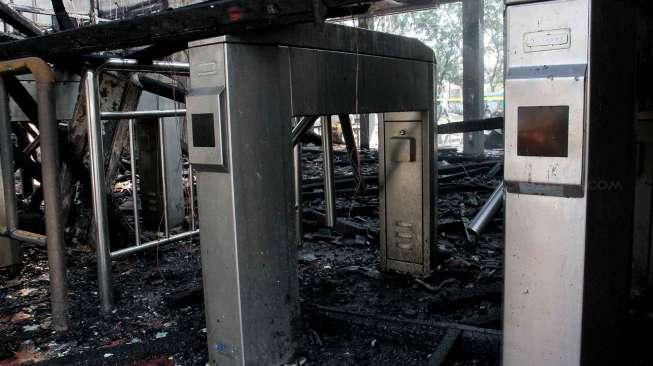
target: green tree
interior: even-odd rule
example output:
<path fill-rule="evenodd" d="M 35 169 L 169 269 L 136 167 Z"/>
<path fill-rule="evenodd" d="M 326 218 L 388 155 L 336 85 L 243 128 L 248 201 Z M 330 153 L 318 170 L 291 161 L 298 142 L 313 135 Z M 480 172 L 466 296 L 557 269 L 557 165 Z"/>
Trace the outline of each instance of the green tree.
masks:
<path fill-rule="evenodd" d="M 462 81 L 462 7 L 460 3 L 443 4 L 433 9 L 378 17 L 374 18 L 373 30 L 416 38 L 423 42 L 434 50 L 437 63 L 437 80 L 436 91 L 440 96 L 446 82 L 461 85 Z"/>
<path fill-rule="evenodd" d="M 491 92 L 503 90 L 504 68 L 504 0 L 485 0 L 484 9 L 484 28 L 485 60 L 485 83 Z"/>
<path fill-rule="evenodd" d="M 374 17 L 373 29 L 379 31 L 416 38 L 430 46 L 435 52 L 437 64 L 437 93 L 441 93 L 445 82 L 462 85 L 462 8 L 461 3 L 451 3 L 440 5 L 432 9 L 378 17 Z M 485 0 L 484 7 L 484 37 L 485 83 L 490 92 L 500 91 L 503 87 L 504 67 L 504 22 L 503 18 L 504 8 L 504 0 Z"/>

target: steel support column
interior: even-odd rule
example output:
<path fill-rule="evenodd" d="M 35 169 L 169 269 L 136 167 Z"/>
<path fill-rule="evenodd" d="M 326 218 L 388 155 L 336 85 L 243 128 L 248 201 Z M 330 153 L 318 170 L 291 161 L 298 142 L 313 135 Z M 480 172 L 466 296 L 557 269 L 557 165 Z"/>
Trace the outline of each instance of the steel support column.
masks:
<path fill-rule="evenodd" d="M 359 144 L 361 149 L 369 149 L 370 131 L 370 114 L 361 114 L 359 117 Z M 358 25 L 360 28 L 372 30 L 374 29 L 374 23 L 373 18 L 363 17 L 358 20 Z"/>
<path fill-rule="evenodd" d="M 321 119 L 322 142 L 323 156 L 323 170 L 324 182 L 325 226 L 332 228 L 335 226 L 336 220 L 335 195 L 334 171 L 333 160 L 332 125 L 332 120 L 330 115 Z"/>
<path fill-rule="evenodd" d="M 95 71 L 88 70 L 85 79 L 86 111 L 88 124 L 89 148 L 91 176 L 93 211 L 96 227 L 95 234 L 99 292 L 103 312 L 109 312 L 113 307 L 111 262 L 109 242 L 108 223 L 104 169 L 104 159 L 102 133 L 102 125 L 97 98 L 97 83 Z"/>
<path fill-rule="evenodd" d="M 37 119 L 40 123 L 41 158 L 43 192 L 45 203 L 45 218 L 49 269 L 52 323 L 53 329 L 63 331 L 68 329 L 67 299 L 67 290 L 64 239 L 63 235 L 64 227 L 60 214 L 62 205 L 61 200 L 59 178 L 59 146 L 56 116 L 56 108 L 54 91 L 55 81 L 54 73 L 48 64 L 39 58 L 29 57 L 8 61 L 0 62 L 0 74 L 13 74 L 24 71 L 30 71 L 35 77 L 37 89 L 38 113 Z M 29 241 L 36 241 L 43 240 L 42 236 L 17 231 L 9 233 L 13 237 Z"/>
<path fill-rule="evenodd" d="M 55 79 L 53 70 L 43 60 L 36 58 L 27 58 L 0 63 L 0 72 L 13 72 L 13 70 L 28 69 L 32 72 L 36 80 L 37 90 L 38 115 L 41 146 L 41 158 L 43 193 L 45 204 L 45 218 L 49 267 L 50 289 L 52 312 L 52 327 L 58 331 L 68 330 L 68 309 L 64 238 L 63 234 L 65 225 L 60 214 L 62 210 L 61 189 L 59 182 L 59 168 L 60 156 L 59 151 L 58 128 L 56 117 L 56 104 L 54 91 Z"/>
<path fill-rule="evenodd" d="M 303 224 L 302 226 L 303 208 L 302 192 L 303 172 L 302 149 L 302 143 L 299 142 L 293 146 L 293 162 L 294 172 L 293 179 L 294 177 L 295 201 L 294 200 L 295 208 L 295 223 L 297 243 L 301 245 L 303 237 Z"/>
<path fill-rule="evenodd" d="M 0 78 L 0 185 L 2 188 L 0 191 L 0 230 L 9 233 L 17 228 L 18 220 L 16 209 L 16 201 L 13 162 L 13 143 L 11 139 L 11 121 L 9 113 L 9 97 L 2 78 Z M 21 248 L 19 242 L 8 237 L 0 237 L 0 267 L 15 265 L 20 263 L 21 257 Z"/>
<path fill-rule="evenodd" d="M 463 24 L 463 108 L 464 120 L 482 119 L 484 110 L 484 71 L 483 44 L 483 10 L 484 0 L 463 0 L 462 4 L 463 8 L 463 14 L 462 18 Z M 484 133 L 480 131 L 476 132 L 465 133 L 463 141 L 463 151 L 465 154 L 476 155 L 484 153 Z"/>

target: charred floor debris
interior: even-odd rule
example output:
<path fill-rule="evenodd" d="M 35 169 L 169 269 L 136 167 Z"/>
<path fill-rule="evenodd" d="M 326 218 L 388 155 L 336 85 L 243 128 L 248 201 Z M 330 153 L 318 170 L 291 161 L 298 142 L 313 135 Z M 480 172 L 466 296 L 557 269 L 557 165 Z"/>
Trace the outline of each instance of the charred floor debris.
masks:
<path fill-rule="evenodd" d="M 208 0 L 125 0 L 118 2 L 87 0 L 0 1 L 0 366 L 33 365 L 277 365 L 574 366 L 578 365 L 653 365 L 648 334 L 653 324 L 653 95 L 650 85 L 653 56 L 653 8 L 648 1 L 548 0 Z"/>
<path fill-rule="evenodd" d="M 500 214 L 476 244 L 469 244 L 465 234 L 465 222 L 472 218 L 500 179 L 500 170 L 491 169 L 502 163 L 500 155 L 480 161 L 451 153 L 451 163 L 443 156 L 441 176 L 449 176 L 482 164 L 485 168 L 450 181 L 461 185 L 459 189 L 450 188 L 439 200 L 442 230 L 438 241 L 442 261 L 431 275 L 418 277 L 380 272 L 378 268 L 379 242 L 377 181 L 366 179 L 366 193 L 354 197 L 352 171 L 343 145 L 335 150 L 336 173 L 342 183 L 337 185 L 338 226 L 333 230 L 322 226 L 324 207 L 321 189 L 310 185 L 323 179 L 320 146 L 309 144 L 303 146 L 305 233 L 298 254 L 302 322 L 298 361 L 322 365 L 363 364 L 427 364 L 437 351 L 447 356 L 449 349 L 439 350 L 440 341 L 455 331 L 457 342 L 446 364 L 468 365 L 496 364 L 499 350 L 500 334 L 502 227 Z M 114 269 L 116 309 L 109 314 L 100 315 L 95 274 L 95 255 L 92 247 L 85 245 L 68 248 L 70 292 L 72 319 L 84 319 L 71 326 L 72 331 L 64 336 L 52 333 L 48 308 L 47 260 L 44 247 L 35 245 L 25 248 L 24 266 L 16 273 L 4 270 L 2 292 L 3 362 L 9 364 L 24 362 L 70 364 L 202 364 L 206 362 L 205 347 L 206 340 L 201 288 L 202 280 L 199 259 L 199 242 L 189 240 L 117 262 Z M 375 150 L 360 150 L 363 177 L 376 177 L 378 158 Z M 119 176 L 113 196 L 123 206 L 131 206 L 131 195 Z M 124 210 L 127 221 L 132 221 L 131 210 Z"/>

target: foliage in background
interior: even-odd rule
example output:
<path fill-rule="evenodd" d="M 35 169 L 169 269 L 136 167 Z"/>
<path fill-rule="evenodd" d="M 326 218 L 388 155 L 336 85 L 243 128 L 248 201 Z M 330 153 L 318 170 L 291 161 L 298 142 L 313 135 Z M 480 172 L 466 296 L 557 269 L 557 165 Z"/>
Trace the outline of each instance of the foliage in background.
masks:
<path fill-rule="evenodd" d="M 485 81 L 486 87 L 490 92 L 494 92 L 503 90 L 504 69 L 504 23 L 503 19 L 504 13 L 504 0 L 485 0 L 484 9 L 484 31 L 485 53 Z"/>
<path fill-rule="evenodd" d="M 371 28 L 378 31 L 412 37 L 419 39 L 434 50 L 437 62 L 437 94 L 441 95 L 446 82 L 461 86 L 462 82 L 462 3 L 450 3 L 440 5 L 432 9 L 392 15 L 375 17 Z M 503 0 L 485 0 L 484 9 L 485 74 L 486 87 L 490 92 L 501 91 L 503 82 Z"/>

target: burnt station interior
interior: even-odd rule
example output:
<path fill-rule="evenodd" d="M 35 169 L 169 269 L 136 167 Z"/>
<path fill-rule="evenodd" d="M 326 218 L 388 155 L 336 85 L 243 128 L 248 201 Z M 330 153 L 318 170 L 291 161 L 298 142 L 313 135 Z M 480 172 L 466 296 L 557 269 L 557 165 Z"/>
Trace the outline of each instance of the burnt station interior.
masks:
<path fill-rule="evenodd" d="M 653 2 L 645 0 L 0 0 L 0 365 L 209 365 L 213 366 L 392 365 L 458 366 L 653 365 L 650 337 L 653 326 Z"/>

